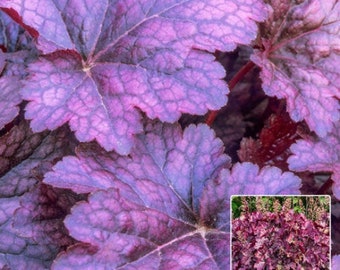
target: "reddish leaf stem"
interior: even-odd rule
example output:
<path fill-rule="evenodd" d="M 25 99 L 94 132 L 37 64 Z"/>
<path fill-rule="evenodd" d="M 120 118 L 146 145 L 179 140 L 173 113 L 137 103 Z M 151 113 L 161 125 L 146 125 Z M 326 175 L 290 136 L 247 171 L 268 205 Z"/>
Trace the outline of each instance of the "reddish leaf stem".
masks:
<path fill-rule="evenodd" d="M 228 84 L 229 86 L 229 90 L 232 91 L 232 90 L 241 79 L 256 65 L 251 61 L 248 61 L 235 75 L 229 82 Z M 212 126 L 212 125 L 216 118 L 219 112 L 220 111 L 210 111 L 207 116 L 206 121 L 205 121 L 207 125 Z"/>
<path fill-rule="evenodd" d="M 333 184 L 333 180 L 329 177 L 325 182 L 319 189 L 316 194 L 326 194 L 329 188 L 331 188 L 332 184 Z"/>

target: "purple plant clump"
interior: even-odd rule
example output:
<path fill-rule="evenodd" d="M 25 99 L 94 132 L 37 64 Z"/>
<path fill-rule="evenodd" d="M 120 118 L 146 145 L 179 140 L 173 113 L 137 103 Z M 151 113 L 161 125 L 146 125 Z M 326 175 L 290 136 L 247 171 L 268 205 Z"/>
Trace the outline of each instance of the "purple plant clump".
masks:
<path fill-rule="evenodd" d="M 332 194 L 334 208 L 340 205 L 340 115 L 339 108 L 340 88 L 340 2 L 336 0 L 279 1 L 275 0 L 105 0 L 101 1 L 81 0 L 0 0 L 0 269 L 229 269 L 230 196 L 236 194 Z M 334 229 L 332 255 L 340 254 L 338 232 Z M 334 214 L 332 229 L 340 226 L 339 214 Z M 333 266 L 339 262 L 338 256 L 333 256 Z"/>
<path fill-rule="evenodd" d="M 294 213 L 294 210 L 291 210 L 278 213 L 266 212 L 258 212 L 246 213 L 232 221 L 232 247 L 233 269 L 328 269 L 329 261 L 329 217 L 327 213 L 322 216 L 321 220 L 315 221 L 308 220 L 303 213 Z"/>

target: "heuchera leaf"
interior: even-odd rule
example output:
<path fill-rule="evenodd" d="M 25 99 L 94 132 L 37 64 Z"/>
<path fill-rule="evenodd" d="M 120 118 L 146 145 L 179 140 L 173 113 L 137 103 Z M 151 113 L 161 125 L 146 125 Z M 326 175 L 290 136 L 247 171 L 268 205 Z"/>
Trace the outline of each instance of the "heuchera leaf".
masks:
<path fill-rule="evenodd" d="M 340 63 L 340 41 L 339 30 L 340 2 L 336 0 L 324 1 L 317 0 L 305 1 L 286 1 L 266 0 L 272 7 L 269 18 L 260 28 L 264 50 L 256 50 L 251 58 L 256 64 L 262 68 L 261 75 L 264 91 L 268 95 L 287 99 L 287 109 L 291 117 L 295 121 L 305 120 L 310 128 L 322 137 L 332 130 L 334 123 L 340 119 L 339 105 L 340 91 L 340 66 L 336 63 Z"/>
<path fill-rule="evenodd" d="M 9 14 L 38 33 L 38 45 L 41 50 L 52 53 L 42 57 L 29 68 L 30 77 L 27 81 L 22 92 L 24 99 L 31 101 L 26 108 L 26 119 L 32 119 L 31 126 L 34 131 L 41 131 L 45 129 L 54 129 L 68 121 L 80 141 L 85 142 L 95 139 L 107 150 L 115 150 L 121 154 L 129 154 L 133 141 L 133 134 L 141 132 L 140 114 L 138 108 L 146 113 L 148 117 L 170 122 L 176 121 L 182 113 L 203 114 L 209 109 L 218 109 L 227 103 L 228 88 L 221 79 L 225 76 L 224 70 L 208 52 L 233 50 L 237 44 L 249 44 L 256 35 L 257 27 L 255 21 L 264 21 L 266 14 L 266 7 L 261 1 L 253 0 L 244 2 L 228 0 L 171 0 L 167 1 L 135 0 L 102 1 L 97 3 L 83 0 L 62 2 L 49 0 L 42 2 L 38 0 L 31 1 L 11 0 L 1 4 Z"/>
<path fill-rule="evenodd" d="M 21 28 L 6 14 L 0 10 L 0 91 L 0 130 L 7 124 L 11 122 L 19 113 L 19 109 L 17 105 L 21 104 L 22 98 L 18 89 L 22 88 L 22 84 L 20 80 L 26 73 L 24 70 L 26 64 L 27 64 L 35 57 L 34 48 L 32 47 L 32 43 L 26 32 Z"/>
<path fill-rule="evenodd" d="M 78 193 L 91 193 L 89 201 L 80 203 L 72 209 L 72 213 L 66 218 L 65 223 L 71 236 L 84 243 L 76 245 L 60 255 L 54 264 L 54 269 L 70 268 L 74 269 L 89 268 L 104 269 L 108 267 L 119 269 L 184 269 L 229 269 L 229 198 L 236 186 L 249 186 L 247 191 L 253 194 L 264 191 L 263 185 L 267 185 L 266 191 L 273 194 L 298 192 L 299 180 L 290 173 L 281 174 L 278 168 L 265 168 L 259 174 L 257 166 L 249 163 L 236 166 L 232 174 L 236 181 L 237 166 L 243 166 L 253 173 L 246 178 L 238 178 L 238 183 L 233 183 L 227 176 L 230 159 L 223 152 L 223 144 L 206 125 L 191 125 L 182 132 L 178 125 L 163 124 L 154 121 L 145 123 L 145 133 L 138 134 L 135 146 L 128 156 L 121 156 L 113 152 L 107 152 L 94 143 L 79 146 L 76 151 L 77 156 L 68 156 L 54 166 L 53 170 L 45 175 L 44 182 L 57 187 L 68 188 Z"/>
<path fill-rule="evenodd" d="M 146 133 L 138 135 L 138 139 L 129 156 L 120 156 L 113 152 L 105 152 L 95 144 L 78 147 L 77 157 L 66 157 L 54 167 L 54 172 L 46 173 L 44 182 L 57 186 L 71 188 L 76 192 L 93 192 L 88 201 L 74 207 L 70 216 L 66 218 L 65 223 L 72 237 L 85 243 L 91 243 L 91 247 L 79 243 L 58 258 L 54 265 L 54 269 L 63 269 L 68 267 L 74 269 L 89 268 L 104 269 L 108 267 L 118 269 L 178 269 L 223 269 L 229 265 L 229 231 L 225 228 L 206 224 L 200 217 L 202 195 L 209 179 L 215 176 L 222 167 L 229 165 L 229 158 L 223 154 L 222 143 L 206 125 L 190 126 L 182 133 L 178 125 L 169 125 L 157 123 L 152 123 L 145 126 Z M 226 223 L 226 220 L 220 220 L 220 224 Z"/>
<path fill-rule="evenodd" d="M 30 131 L 28 123 L 22 121 L 18 126 L 14 126 L 9 132 L 0 138 L 1 151 L 0 182 L 0 269 L 48 269 L 56 255 L 61 249 L 74 242 L 68 235 L 63 224 L 63 220 L 69 209 L 75 202 L 70 193 L 58 191 L 51 187 L 42 186 L 41 182 L 42 176 L 52 166 L 52 162 L 59 160 L 63 155 L 71 153 L 71 145 L 66 142 L 71 142 L 70 132 L 65 128 L 52 132 L 34 133 Z"/>
<path fill-rule="evenodd" d="M 332 180 L 334 181 L 333 188 L 333 192 L 336 197 L 340 200 L 340 134 L 339 121 L 338 126 L 330 133 L 324 138 L 312 139 L 314 138 L 299 140 L 294 144 L 292 145 L 290 149 L 293 155 L 288 158 L 289 168 L 290 170 L 299 171 L 304 171 L 308 170 L 314 172 L 332 172 Z"/>
<path fill-rule="evenodd" d="M 166 1 L 134 0 L 123 1 L 119 0 L 113 1 L 105 0 L 100 3 L 94 3 L 83 1 L 73 1 L 63 2 L 50 0 L 46 1 L 34 0 L 28 2 L 23 0 L 4 0 L 1 4 L 2 8 L 22 25 L 29 30 L 34 37 L 38 37 L 38 46 L 45 54 L 60 49 L 76 49 L 83 55 L 88 55 L 96 53 L 106 47 L 106 51 L 113 47 L 107 44 L 122 42 L 114 38 L 126 36 L 136 37 L 139 31 L 143 34 L 139 38 L 148 38 L 147 44 L 152 48 L 152 41 L 157 43 L 174 40 L 174 37 L 183 39 L 185 43 L 186 39 L 197 48 L 213 51 L 217 49 L 221 51 L 233 50 L 237 44 L 249 44 L 255 38 L 257 29 L 255 22 L 263 20 L 267 14 L 266 6 L 260 1 L 252 0 L 245 2 L 241 2 L 229 0 L 198 1 L 170 0 Z M 183 47 L 188 44 L 176 44 Z"/>

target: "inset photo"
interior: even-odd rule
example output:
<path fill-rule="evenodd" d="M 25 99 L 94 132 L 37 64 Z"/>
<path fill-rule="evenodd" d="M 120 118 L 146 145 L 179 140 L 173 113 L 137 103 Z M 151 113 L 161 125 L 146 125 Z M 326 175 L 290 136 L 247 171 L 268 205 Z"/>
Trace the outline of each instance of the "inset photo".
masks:
<path fill-rule="evenodd" d="M 231 196 L 231 261 L 233 270 L 240 269 L 244 270 L 249 269 L 265 270 L 314 269 L 330 269 L 330 248 L 331 244 L 330 231 L 330 209 L 331 197 L 327 195 L 322 196 L 236 196 Z"/>

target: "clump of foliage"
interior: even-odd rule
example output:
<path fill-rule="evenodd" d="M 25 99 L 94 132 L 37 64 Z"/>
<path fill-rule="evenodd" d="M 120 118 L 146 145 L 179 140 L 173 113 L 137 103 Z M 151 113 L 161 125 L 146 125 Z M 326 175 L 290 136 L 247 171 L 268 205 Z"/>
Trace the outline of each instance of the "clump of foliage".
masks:
<path fill-rule="evenodd" d="M 302 213 L 296 213 L 293 209 L 288 209 L 277 212 L 246 212 L 232 221 L 232 269 L 298 269 L 302 268 L 313 269 L 329 269 L 330 235 L 329 226 L 330 224 L 329 213 L 325 212 L 321 213 L 316 221 L 310 220 Z"/>

